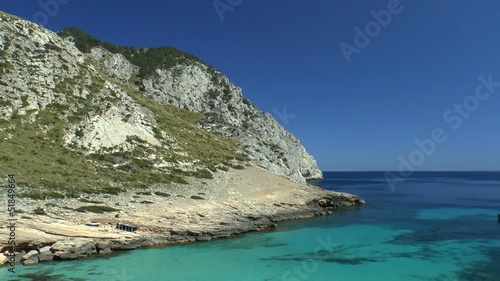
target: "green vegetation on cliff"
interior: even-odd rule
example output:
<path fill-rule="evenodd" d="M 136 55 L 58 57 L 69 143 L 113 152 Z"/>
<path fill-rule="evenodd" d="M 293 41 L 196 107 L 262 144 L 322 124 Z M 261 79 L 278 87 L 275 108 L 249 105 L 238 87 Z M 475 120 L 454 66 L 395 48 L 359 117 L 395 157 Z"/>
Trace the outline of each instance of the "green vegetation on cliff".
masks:
<path fill-rule="evenodd" d="M 131 86 L 103 73 L 93 73 L 90 69 L 100 69 L 99 61 L 87 59 L 74 77 L 58 80 L 53 93 L 55 97 L 63 97 L 64 103 L 58 101 L 50 104 L 43 110 L 32 109 L 20 114 L 20 110 L 15 110 L 10 120 L 0 119 L 0 171 L 15 174 L 20 188 L 20 195 L 36 199 L 72 197 L 76 198 L 86 194 L 117 194 L 123 191 L 135 188 L 147 188 L 156 183 L 189 183 L 189 177 L 211 178 L 209 170 L 226 169 L 225 163 L 238 158 L 237 151 L 238 145 L 234 140 L 204 130 L 196 126 L 203 114 L 193 112 L 168 105 L 159 104 Z M 174 139 L 177 147 L 145 145 L 138 137 L 130 136 L 127 141 L 136 145 L 132 150 L 111 152 L 104 149 L 96 153 L 91 153 L 79 147 L 66 144 L 64 136 L 70 131 L 70 127 L 80 123 L 85 117 L 101 115 L 119 101 L 116 97 L 103 94 L 107 81 L 119 87 L 138 104 L 151 111 L 157 123 L 154 128 L 155 137 L 164 143 L 170 143 L 163 138 L 164 134 Z M 43 94 L 32 88 L 32 93 L 19 92 L 19 101 L 11 100 L 0 97 L 0 106 L 10 107 L 15 103 L 22 102 L 21 108 L 26 108 L 31 95 Z M 149 155 L 156 155 L 167 162 L 172 163 L 171 167 L 157 167 Z M 183 170 L 175 166 L 180 163 L 196 163 L 195 169 Z M 84 98 L 74 94 L 75 89 L 87 89 L 91 94 Z M 76 136 L 81 137 L 84 133 L 76 131 Z"/>
<path fill-rule="evenodd" d="M 106 42 L 103 42 L 77 28 L 67 28 L 57 33 L 63 38 L 72 37 L 76 47 L 81 51 L 87 53 L 93 48 L 99 46 L 104 48 L 113 53 L 119 53 L 123 55 L 133 64 L 140 67 L 139 77 L 143 78 L 151 74 L 157 69 L 168 69 L 180 63 L 195 62 L 200 62 L 199 58 L 193 55 L 181 51 L 175 48 L 171 47 L 143 48 L 139 48 L 120 46 L 116 46 Z"/>

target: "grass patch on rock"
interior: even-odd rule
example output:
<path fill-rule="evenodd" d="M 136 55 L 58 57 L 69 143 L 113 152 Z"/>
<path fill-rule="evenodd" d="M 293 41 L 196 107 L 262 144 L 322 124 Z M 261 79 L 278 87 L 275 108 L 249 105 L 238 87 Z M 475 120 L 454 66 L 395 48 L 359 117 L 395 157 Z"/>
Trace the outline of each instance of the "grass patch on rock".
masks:
<path fill-rule="evenodd" d="M 96 205 L 90 205 L 88 206 L 83 206 L 76 209 L 74 209 L 78 212 L 82 212 L 101 213 L 112 212 L 121 211 L 118 209 L 112 208 L 112 207 Z"/>
<path fill-rule="evenodd" d="M 155 191 L 155 195 L 163 197 L 171 197 L 171 195 L 167 193 L 163 192 L 161 192 L 157 191 L 156 193 Z"/>
<path fill-rule="evenodd" d="M 201 170 L 197 170 L 197 171 L 192 173 L 193 176 L 197 178 L 208 179 L 213 179 L 213 175 L 209 170 L 205 169 Z"/>
<path fill-rule="evenodd" d="M 85 198 L 81 198 L 80 200 L 79 198 L 79 201 L 85 203 L 97 204 L 101 204 L 104 202 L 95 200 L 90 200 Z"/>
<path fill-rule="evenodd" d="M 242 165 L 235 165 L 231 167 L 235 169 L 242 170 L 246 168 Z"/>
<path fill-rule="evenodd" d="M 141 195 L 148 196 L 152 195 L 152 192 L 136 192 L 137 195 Z"/>
<path fill-rule="evenodd" d="M 36 208 L 33 212 L 34 214 L 39 215 L 47 215 L 46 211 L 42 208 Z"/>

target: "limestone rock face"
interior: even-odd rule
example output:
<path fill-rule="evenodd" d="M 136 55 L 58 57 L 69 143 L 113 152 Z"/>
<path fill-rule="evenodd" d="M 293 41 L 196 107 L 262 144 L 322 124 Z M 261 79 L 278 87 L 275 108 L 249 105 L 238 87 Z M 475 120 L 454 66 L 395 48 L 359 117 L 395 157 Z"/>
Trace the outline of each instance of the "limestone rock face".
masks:
<path fill-rule="evenodd" d="M 253 162 L 276 174 L 282 175 L 299 182 L 303 182 L 308 179 L 321 179 L 322 175 L 315 160 L 300 143 L 298 139 L 283 128 L 271 115 L 260 110 L 242 95 L 242 89 L 231 83 L 228 78 L 219 72 L 201 63 L 178 65 L 168 70 L 158 70 L 150 78 L 141 80 L 143 90 L 160 102 L 204 113 L 204 118 L 199 124 L 204 128 L 236 139 L 241 143 Z"/>
<path fill-rule="evenodd" d="M 138 145 L 130 139 L 135 139 L 146 146 L 158 146 L 162 145 L 153 132 L 157 123 L 153 113 L 130 96 L 127 90 L 128 84 L 125 82 L 138 68 L 131 64 L 120 54 L 112 54 L 101 48 L 94 48 L 90 54 L 84 54 L 77 49 L 71 40 L 66 40 L 39 25 L 0 12 L 0 87 L 0 119 L 11 120 L 17 118 L 28 118 L 31 123 L 39 119 L 40 115 L 48 111 L 65 121 L 67 128 L 62 138 L 68 147 L 84 149 L 88 153 L 111 153 L 115 151 L 129 151 Z M 51 124 L 40 127 L 40 133 L 44 134 L 51 129 Z M 107 75 L 113 75 L 123 81 L 112 79 Z M 163 138 L 169 137 L 163 132 Z M 103 63 L 98 65 L 97 60 Z"/>
<path fill-rule="evenodd" d="M 100 47 L 96 47 L 91 49 L 90 56 L 102 62 L 105 67 L 106 72 L 110 75 L 114 76 L 124 81 L 128 81 L 131 77 L 138 69 L 138 67 L 132 64 L 121 54 L 115 54 L 111 53 L 105 49 Z"/>
<path fill-rule="evenodd" d="M 0 253 L 0 266 L 4 264 L 8 261 L 8 259 L 5 255 Z"/>
<path fill-rule="evenodd" d="M 155 138 L 153 130 L 156 124 L 154 114 L 149 110 L 139 105 L 122 90 L 110 83 L 106 83 L 104 91 L 109 91 L 108 94 L 113 96 L 117 102 L 109 106 L 107 110 L 101 114 L 88 117 L 74 127 L 78 134 L 72 133 L 65 135 L 66 144 L 73 144 L 87 149 L 92 152 L 98 152 L 103 149 L 120 149 L 124 151 L 129 150 L 132 146 L 128 143 L 127 138 L 131 136 L 135 136 L 147 143 L 154 146 L 161 146 L 160 141 Z"/>
<path fill-rule="evenodd" d="M 0 72 L 2 81 L 0 88 L 4 101 L 10 101 L 10 106 L 0 106 L 0 118 L 9 119 L 15 114 L 24 115 L 31 111 L 39 111 L 54 103 L 66 103 L 66 98 L 55 90 L 60 81 L 76 76 L 80 72 L 81 66 L 84 62 L 84 56 L 72 43 L 61 39 L 57 34 L 48 31 L 41 26 L 0 13 L 3 20 L 0 23 L 0 59 L 1 63 Z"/>
<path fill-rule="evenodd" d="M 85 257 L 97 253 L 95 241 L 89 238 L 70 238 L 70 239 L 58 242 L 52 245 L 51 249 L 55 254 L 54 258 L 63 260 L 70 259 L 75 259 Z"/>

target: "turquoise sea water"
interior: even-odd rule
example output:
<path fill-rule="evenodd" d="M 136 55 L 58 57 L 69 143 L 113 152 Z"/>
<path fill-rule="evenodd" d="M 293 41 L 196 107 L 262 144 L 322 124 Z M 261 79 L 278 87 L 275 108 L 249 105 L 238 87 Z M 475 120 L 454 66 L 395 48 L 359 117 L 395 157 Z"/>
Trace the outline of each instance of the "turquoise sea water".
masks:
<path fill-rule="evenodd" d="M 280 223 L 278 228 L 270 231 L 250 233 L 232 239 L 123 252 L 108 258 L 93 258 L 76 261 L 57 262 L 26 267 L 19 266 L 15 275 L 8 273 L 6 268 L 0 269 L 0 280 L 157 280 L 256 281 L 260 280 L 295 281 L 303 280 L 328 281 L 364 280 L 368 281 L 419 280 L 452 281 L 500 281 L 500 224 L 497 220 L 497 214 L 500 210 L 500 173 L 417 173 L 391 189 L 387 184 L 382 173 L 325 173 L 325 180 L 314 183 L 325 188 L 359 194 L 369 203 L 363 206 L 344 209 L 332 216 Z"/>

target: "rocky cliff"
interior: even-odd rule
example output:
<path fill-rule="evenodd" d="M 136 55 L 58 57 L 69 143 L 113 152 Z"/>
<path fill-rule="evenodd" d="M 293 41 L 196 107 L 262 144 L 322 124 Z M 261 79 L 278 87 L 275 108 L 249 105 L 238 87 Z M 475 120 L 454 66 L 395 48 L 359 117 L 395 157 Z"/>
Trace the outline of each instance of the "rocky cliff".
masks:
<path fill-rule="evenodd" d="M 2 13 L 0 25 L 0 87 L 2 93 L 0 104 L 1 131 L 4 139 L 12 139 L 17 126 L 36 131 L 24 136 L 32 140 L 38 138 L 53 143 L 61 144 L 79 155 L 91 156 L 105 162 L 98 165 L 129 170 L 138 167 L 155 168 L 179 180 L 190 173 L 207 174 L 218 169 L 228 169 L 235 165 L 235 159 L 254 162 L 272 172 L 299 182 L 323 177 L 314 159 L 293 135 L 286 131 L 268 114 L 261 111 L 247 99 L 243 98 L 241 89 L 232 84 L 227 77 L 188 54 L 169 48 L 143 49 L 119 47 L 104 43 L 87 35 L 84 48 L 79 36 L 75 36 L 75 29 L 67 29 L 58 35 L 36 24 Z M 3 158 L 16 162 L 13 155 L 4 155 Z M 68 162 L 62 155 L 59 162 Z M 134 65 L 139 57 L 144 60 Z M 66 154 L 62 149 L 55 154 Z M 11 169 L 17 168 L 12 162 Z"/>

